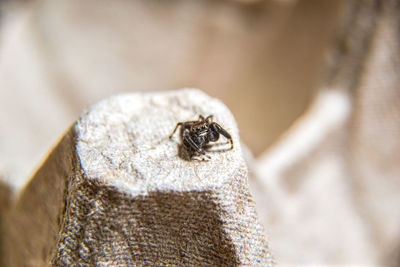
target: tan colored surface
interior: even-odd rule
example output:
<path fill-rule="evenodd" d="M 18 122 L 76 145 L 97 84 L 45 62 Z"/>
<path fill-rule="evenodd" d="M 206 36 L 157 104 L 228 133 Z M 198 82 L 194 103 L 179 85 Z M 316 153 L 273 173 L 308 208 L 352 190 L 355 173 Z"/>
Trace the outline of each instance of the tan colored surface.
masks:
<path fill-rule="evenodd" d="M 154 90 L 199 87 L 228 105 L 237 119 L 240 133 L 252 153 L 258 155 L 254 169 L 265 170 L 258 177 L 267 188 L 256 184 L 254 193 L 280 263 L 345 264 L 396 265 L 399 261 L 398 223 L 399 167 L 398 141 L 399 101 L 398 75 L 399 41 L 398 31 L 399 5 L 397 0 L 380 1 L 366 0 L 336 1 L 258 1 L 244 4 L 237 1 L 198 1 L 192 0 L 168 2 L 142 1 L 93 1 L 60 1 L 38 0 L 12 2 L 3 14 L 0 43 L 0 176 L 15 188 L 20 188 L 63 133 L 75 120 L 84 107 L 112 94 L 137 90 Z"/>
<path fill-rule="evenodd" d="M 8 261 L 6 266 L 45 266 L 49 265 L 64 266 L 87 265 L 94 266 L 104 265 L 119 266 L 198 266 L 202 265 L 219 266 L 273 266 L 274 263 L 261 227 L 255 213 L 255 206 L 248 188 L 247 168 L 243 160 L 236 124 L 228 109 L 220 102 L 196 90 L 183 90 L 176 92 L 145 94 L 131 94 L 107 99 L 95 105 L 83 115 L 62 140 L 22 192 L 16 206 L 12 208 L 6 231 L 9 235 L 5 256 Z M 235 149 L 212 154 L 208 162 L 187 161 L 178 157 L 177 143 L 167 137 L 177 121 L 192 118 L 208 108 L 215 109 L 215 119 L 229 130 L 236 145 Z"/>
<path fill-rule="evenodd" d="M 23 2 L 11 2 L 5 9 L 1 31 L 0 62 L 0 173 L 19 188 L 62 134 L 88 105 L 108 96 L 133 90 L 148 91 L 189 87 L 200 88 L 211 95 L 219 98 L 229 106 L 238 121 L 243 139 L 256 155 L 262 152 L 304 111 L 314 94 L 317 77 L 321 70 L 322 56 L 333 35 L 339 1 L 301 1 L 292 3 L 263 1 L 252 4 L 222 1 L 181 1 L 164 3 L 152 1 L 114 1 L 111 6 L 108 1 L 62 1 L 39 0 Z"/>
<path fill-rule="evenodd" d="M 259 212 L 265 224 L 271 226 L 271 240 L 278 262 L 285 264 L 293 264 L 301 262 L 323 265 L 327 263 L 341 265 L 398 266 L 400 251 L 400 154 L 400 130 L 399 126 L 400 88 L 398 75 L 400 71 L 400 33 L 398 29 L 400 14 L 399 1 L 387 1 L 379 5 L 372 1 L 354 1 L 347 9 L 348 19 L 342 22 L 343 31 L 332 54 L 333 59 L 329 74 L 312 106 L 271 149 L 265 152 L 254 165 L 257 175 L 254 180 Z"/>

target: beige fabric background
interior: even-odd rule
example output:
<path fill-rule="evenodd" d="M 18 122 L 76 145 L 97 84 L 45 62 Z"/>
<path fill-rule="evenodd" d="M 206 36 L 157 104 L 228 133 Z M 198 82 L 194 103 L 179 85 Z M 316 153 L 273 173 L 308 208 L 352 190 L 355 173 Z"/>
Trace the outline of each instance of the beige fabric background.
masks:
<path fill-rule="evenodd" d="M 249 148 L 249 163 L 253 170 L 254 195 L 277 261 L 282 264 L 350 264 L 398 266 L 400 259 L 400 199 L 400 120 L 399 56 L 400 42 L 399 1 L 294 1 L 197 1 L 191 0 L 168 2 L 144 1 L 64 1 L 34 0 L 30 1 L 9 1 L 1 5 L 0 71 L 0 177 L 17 191 L 38 166 L 46 154 L 86 106 L 112 94 L 140 90 L 164 90 L 197 86 L 226 103 L 237 119 L 242 140 Z"/>

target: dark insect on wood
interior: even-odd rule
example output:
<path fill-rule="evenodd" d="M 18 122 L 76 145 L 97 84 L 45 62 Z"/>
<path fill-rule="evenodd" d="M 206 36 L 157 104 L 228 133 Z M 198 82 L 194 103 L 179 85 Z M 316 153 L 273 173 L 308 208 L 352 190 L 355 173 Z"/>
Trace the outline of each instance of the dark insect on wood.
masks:
<path fill-rule="evenodd" d="M 210 159 L 210 156 L 205 153 L 209 148 L 221 144 L 211 143 L 209 142 L 215 142 L 219 140 L 220 135 L 224 136 L 228 141 L 230 148 L 221 151 L 225 151 L 233 149 L 233 143 L 231 135 L 217 123 L 213 121 L 213 114 L 205 118 L 200 114 L 198 121 L 191 121 L 179 122 L 172 133 L 168 138 L 172 138 L 178 128 L 181 127 L 180 132 L 180 137 L 182 142 L 182 146 L 189 152 L 190 160 L 195 159 L 201 156 L 203 161 Z"/>

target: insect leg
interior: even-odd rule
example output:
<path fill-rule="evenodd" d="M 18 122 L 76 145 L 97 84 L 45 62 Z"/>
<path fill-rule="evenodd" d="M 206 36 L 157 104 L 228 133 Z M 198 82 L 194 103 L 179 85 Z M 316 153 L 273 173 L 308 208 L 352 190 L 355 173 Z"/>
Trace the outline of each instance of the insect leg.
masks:
<path fill-rule="evenodd" d="M 231 145 L 230 149 L 233 149 L 233 141 L 231 135 L 217 123 L 214 122 L 209 126 L 213 127 L 214 130 L 225 137 L 227 139 L 228 139 Z"/>
<path fill-rule="evenodd" d="M 185 135 L 187 136 L 184 136 L 184 141 L 186 141 L 186 143 L 190 145 L 190 147 L 196 151 L 197 152 L 203 155 L 205 155 L 205 151 L 198 146 L 189 135 Z"/>
<path fill-rule="evenodd" d="M 183 124 L 184 123 L 181 122 L 177 123 L 175 128 L 172 133 L 169 137 L 171 140 L 172 137 L 175 133 L 179 126 L 182 126 Z"/>
<path fill-rule="evenodd" d="M 197 145 L 189 135 L 185 135 L 183 139 L 185 140 L 188 145 L 198 153 L 204 157 L 204 158 L 200 160 L 206 161 L 212 158 L 208 155 L 207 155 L 205 151 Z M 191 156 L 191 159 L 195 158 L 193 157 L 193 153 Z M 204 159 L 205 158 L 207 159 Z"/>

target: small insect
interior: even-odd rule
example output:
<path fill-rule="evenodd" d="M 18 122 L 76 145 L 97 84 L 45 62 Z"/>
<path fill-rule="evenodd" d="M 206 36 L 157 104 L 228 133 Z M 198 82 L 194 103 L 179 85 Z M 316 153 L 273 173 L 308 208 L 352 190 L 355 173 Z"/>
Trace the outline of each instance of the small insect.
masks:
<path fill-rule="evenodd" d="M 190 160 L 194 159 L 199 156 L 203 156 L 202 160 L 204 161 L 211 158 L 206 152 L 208 148 L 219 144 L 208 144 L 211 142 L 217 142 L 221 134 L 230 142 L 230 147 L 224 151 L 233 149 L 233 143 L 231 135 L 217 123 L 213 121 L 213 114 L 205 118 L 200 114 L 198 121 L 189 121 L 181 122 L 177 123 L 175 129 L 169 137 L 172 138 L 178 128 L 181 127 L 180 132 L 180 136 L 183 146 L 189 154 Z"/>

